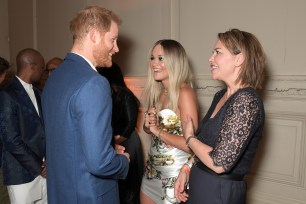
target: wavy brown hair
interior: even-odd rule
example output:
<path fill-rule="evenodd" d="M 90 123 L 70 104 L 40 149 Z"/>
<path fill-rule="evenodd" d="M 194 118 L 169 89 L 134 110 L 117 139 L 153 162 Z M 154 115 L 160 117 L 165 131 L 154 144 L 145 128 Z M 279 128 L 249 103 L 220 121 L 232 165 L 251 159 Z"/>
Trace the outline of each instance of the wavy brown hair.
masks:
<path fill-rule="evenodd" d="M 244 61 L 241 67 L 242 68 L 236 82 L 237 83 L 241 82 L 243 85 L 252 87 L 255 89 L 260 89 L 262 88 L 265 76 L 266 57 L 264 52 L 262 46 L 256 36 L 248 32 L 242 31 L 238 29 L 231 29 L 223 33 L 218 33 L 218 38 L 221 42 L 233 55 L 237 55 L 242 53 L 244 57 Z"/>

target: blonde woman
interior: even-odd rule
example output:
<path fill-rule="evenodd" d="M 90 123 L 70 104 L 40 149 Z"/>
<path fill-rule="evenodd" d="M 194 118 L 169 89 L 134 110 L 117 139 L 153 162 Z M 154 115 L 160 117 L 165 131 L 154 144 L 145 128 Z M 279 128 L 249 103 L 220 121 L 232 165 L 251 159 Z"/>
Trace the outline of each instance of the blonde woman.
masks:
<path fill-rule="evenodd" d="M 180 169 L 188 160 L 191 155 L 190 149 L 186 146 L 186 142 L 182 134 L 181 121 L 185 121 L 189 115 L 194 122 L 195 128 L 197 128 L 197 123 L 198 119 L 197 110 L 196 95 L 192 83 L 192 74 L 190 69 L 186 52 L 180 43 L 174 40 L 167 40 L 161 40 L 156 42 L 151 50 L 148 73 L 148 79 L 143 93 L 148 105 L 148 109 L 145 114 L 144 131 L 152 135 L 151 145 L 146 166 L 145 175 L 142 180 L 141 195 L 141 203 L 145 204 L 156 203 L 160 204 L 177 203 L 174 193 L 174 184 Z"/>

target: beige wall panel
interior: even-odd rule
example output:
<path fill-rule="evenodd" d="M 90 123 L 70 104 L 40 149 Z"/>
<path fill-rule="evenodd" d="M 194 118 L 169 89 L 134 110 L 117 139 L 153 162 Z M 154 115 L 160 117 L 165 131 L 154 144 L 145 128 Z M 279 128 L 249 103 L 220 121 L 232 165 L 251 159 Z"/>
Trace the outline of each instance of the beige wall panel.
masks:
<path fill-rule="evenodd" d="M 25 48 L 35 48 L 35 41 L 34 26 L 33 18 L 35 6 L 33 6 L 33 0 L 22 1 L 16 0 L 9 0 L 8 3 L 9 32 L 10 46 L 10 59 L 14 66 L 16 62 L 15 61 L 16 56 L 19 51 Z"/>
<path fill-rule="evenodd" d="M 72 46 L 72 36 L 69 29 L 69 23 L 76 13 L 79 10 L 86 6 L 86 2 L 79 0 L 67 0 L 63 1 L 61 0 L 43 1 L 37 0 L 37 20 L 36 18 L 37 26 L 37 46 L 39 50 L 43 55 L 46 62 L 54 57 L 59 57 L 64 58 L 65 56 L 70 50 Z"/>
<path fill-rule="evenodd" d="M 306 14 L 305 10 L 306 6 L 306 1 L 302 0 L 296 0 L 292 1 L 288 0 L 259 0 L 255 1 L 235 0 L 231 1 L 197 0 L 192 0 L 186 1 L 182 0 L 172 1 L 179 6 L 179 24 L 177 32 L 179 32 L 179 38 L 189 54 L 192 65 L 196 73 L 206 75 L 210 73 L 208 62 L 209 56 L 216 40 L 217 33 L 226 31 L 230 28 L 237 28 L 251 32 L 257 36 L 261 42 L 268 56 L 269 68 L 269 75 L 306 75 L 306 69 L 301 69 L 306 67 L 305 52 L 306 41 L 303 40 L 306 35 L 306 29 L 305 24 Z"/>
<path fill-rule="evenodd" d="M 0 26 L 1 24 L 0 31 L 0 56 L 8 60 L 10 60 L 9 45 L 9 34 L 8 15 L 8 0 L 0 0 Z"/>

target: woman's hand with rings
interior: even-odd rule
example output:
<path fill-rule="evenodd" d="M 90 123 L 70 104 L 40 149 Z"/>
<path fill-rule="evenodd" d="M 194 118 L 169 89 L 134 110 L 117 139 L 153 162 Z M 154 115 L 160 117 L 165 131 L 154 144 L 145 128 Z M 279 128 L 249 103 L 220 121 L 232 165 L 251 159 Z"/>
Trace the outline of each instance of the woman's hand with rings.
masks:
<path fill-rule="evenodd" d="M 149 110 L 145 112 L 145 125 L 148 129 L 149 128 L 153 126 L 156 126 L 157 122 L 156 112 L 156 108 L 154 107 L 152 107 L 148 109 Z"/>

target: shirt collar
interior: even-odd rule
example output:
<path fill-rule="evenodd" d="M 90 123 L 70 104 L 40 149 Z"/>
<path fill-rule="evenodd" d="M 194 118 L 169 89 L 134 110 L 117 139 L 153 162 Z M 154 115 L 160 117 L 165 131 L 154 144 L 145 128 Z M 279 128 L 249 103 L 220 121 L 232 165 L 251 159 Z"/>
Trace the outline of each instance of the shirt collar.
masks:
<path fill-rule="evenodd" d="M 23 87 L 32 88 L 32 84 L 27 83 L 22 80 L 22 79 L 17 76 L 16 75 L 17 78 L 23 86 Z"/>
<path fill-rule="evenodd" d="M 80 54 L 72 52 L 73 53 L 81 57 L 86 61 L 87 61 L 93 70 L 97 72 L 97 71 L 94 65 L 85 57 Z"/>

